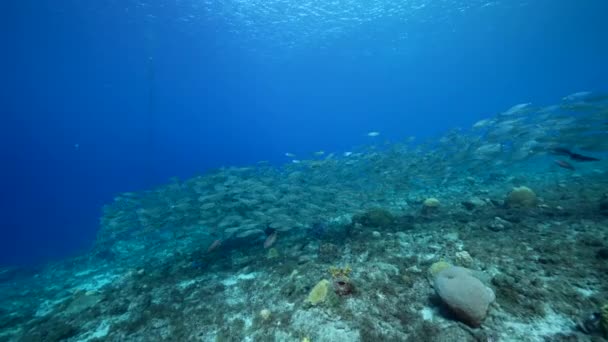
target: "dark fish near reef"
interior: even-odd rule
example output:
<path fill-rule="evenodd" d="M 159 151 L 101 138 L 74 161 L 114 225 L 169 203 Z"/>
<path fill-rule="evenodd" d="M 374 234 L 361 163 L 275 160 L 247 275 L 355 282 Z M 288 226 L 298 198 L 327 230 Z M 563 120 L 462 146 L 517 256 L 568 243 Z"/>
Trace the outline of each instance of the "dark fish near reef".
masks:
<path fill-rule="evenodd" d="M 574 171 L 575 169 L 571 164 L 565 161 L 561 160 L 554 160 L 554 161 L 558 166 L 567 169 L 572 170 Z"/>
<path fill-rule="evenodd" d="M 566 148 L 561 147 L 557 147 L 550 150 L 550 153 L 556 155 L 568 156 L 571 160 L 574 160 L 580 162 L 584 162 L 599 161 L 600 159 L 593 157 L 586 156 L 576 153 L 573 152 Z"/>
<path fill-rule="evenodd" d="M 575 153 L 571 153 L 570 155 L 570 159 L 575 160 L 581 162 L 587 162 L 596 161 L 600 161 L 600 159 L 593 157 L 586 156 L 579 154 Z"/>
<path fill-rule="evenodd" d="M 208 247 L 207 252 L 208 253 L 210 253 L 218 249 L 221 245 L 222 244 L 222 240 L 221 239 L 217 239 Z"/>

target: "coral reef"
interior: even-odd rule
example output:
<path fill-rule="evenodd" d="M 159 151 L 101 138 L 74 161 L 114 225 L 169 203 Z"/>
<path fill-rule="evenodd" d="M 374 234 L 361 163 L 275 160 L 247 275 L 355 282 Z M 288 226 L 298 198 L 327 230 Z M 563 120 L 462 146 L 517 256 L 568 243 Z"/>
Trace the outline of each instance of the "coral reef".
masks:
<path fill-rule="evenodd" d="M 363 147 L 348 156 L 331 155 L 276 167 L 263 162 L 254 166 L 221 168 L 186 180 L 177 179 L 147 191 L 120 194 L 103 209 L 98 239 L 90 253 L 36 267 L 0 268 L 0 341 L 305 341 L 605 341 L 606 307 L 599 311 L 608 296 L 608 268 L 607 161 L 595 160 L 577 164 L 575 174 L 547 161 L 547 155 L 561 144 L 564 116 L 536 115 L 543 109 L 527 106 L 476 124 L 471 131 L 452 131 L 435 141 L 413 145 L 402 143 Z M 566 120 L 584 118 L 578 125 L 604 126 L 605 117 L 590 114 L 600 105 L 608 107 L 608 97 Z M 430 193 L 441 199 L 440 209 L 427 216 L 420 212 Z M 575 110 L 588 104 L 561 103 L 554 108 Z M 533 185 L 540 198 L 521 184 Z M 529 137 L 520 142 L 513 137 Z"/>
<path fill-rule="evenodd" d="M 388 210 L 380 208 L 373 208 L 361 214 L 358 214 L 353 217 L 353 223 L 360 223 L 361 225 L 369 227 L 384 228 L 388 227 L 394 223 L 395 219 L 394 217 Z"/>
<path fill-rule="evenodd" d="M 332 266 L 329 268 L 329 272 L 332 276 L 334 278 L 349 278 L 349 276 L 352 271 L 351 267 L 347 265 L 348 266 L 342 267 L 338 267 Z"/>
<path fill-rule="evenodd" d="M 537 197 L 535 193 L 530 188 L 523 186 L 513 188 L 506 198 L 505 203 L 509 206 L 514 207 L 529 208 L 535 206 L 537 202 Z"/>
<path fill-rule="evenodd" d="M 460 251 L 455 253 L 455 264 L 463 267 L 470 268 L 473 264 L 474 263 L 473 259 L 467 251 Z"/>
<path fill-rule="evenodd" d="M 262 320 L 266 321 L 271 318 L 271 314 L 270 310 L 266 309 L 262 309 L 259 314 L 262 319 Z"/>

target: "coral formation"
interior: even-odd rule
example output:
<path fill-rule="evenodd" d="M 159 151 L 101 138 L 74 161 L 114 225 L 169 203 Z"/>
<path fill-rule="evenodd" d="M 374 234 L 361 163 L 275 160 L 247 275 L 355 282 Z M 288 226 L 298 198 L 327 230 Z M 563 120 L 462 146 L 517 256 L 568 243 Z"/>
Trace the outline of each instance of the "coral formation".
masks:
<path fill-rule="evenodd" d="M 319 304 L 325 302 L 329 291 L 328 291 L 330 284 L 329 280 L 324 279 L 319 281 L 310 292 L 306 300 L 306 302 L 314 306 Z"/>
<path fill-rule="evenodd" d="M 454 266 L 437 273 L 434 279 L 434 287 L 437 293 L 442 300 L 456 315 L 459 319 L 473 327 L 477 327 L 481 325 L 486 316 L 489 306 L 495 299 L 495 295 L 493 291 L 472 275 L 471 271 L 462 267 Z"/>
<path fill-rule="evenodd" d="M 473 259 L 467 251 L 460 251 L 456 253 L 455 254 L 455 261 L 456 265 L 469 268 L 473 265 Z"/>
<path fill-rule="evenodd" d="M 348 266 L 342 267 L 338 267 L 332 266 L 329 268 L 329 272 L 332 276 L 334 278 L 349 278 L 349 276 L 352 271 L 351 267 L 347 265 Z"/>
<path fill-rule="evenodd" d="M 266 321 L 270 318 L 271 314 L 270 310 L 266 309 L 262 309 L 259 314 L 262 319 L 262 320 Z"/>
<path fill-rule="evenodd" d="M 437 199 L 432 197 L 424 200 L 422 206 L 422 213 L 425 214 L 430 214 L 434 213 L 438 210 L 440 205 L 440 201 Z"/>
<path fill-rule="evenodd" d="M 477 197 L 473 197 L 468 200 L 461 202 L 461 203 L 467 210 L 472 211 L 472 210 L 481 208 L 486 205 L 486 202 L 481 199 Z"/>
<path fill-rule="evenodd" d="M 345 296 L 353 294 L 355 290 L 354 284 L 352 282 L 350 278 L 346 277 L 341 277 L 343 278 L 338 278 L 334 279 L 334 290 L 337 295 L 341 296 Z"/>
<path fill-rule="evenodd" d="M 360 223 L 361 225 L 369 227 L 384 228 L 391 226 L 395 222 L 395 218 L 388 210 L 380 208 L 373 208 L 361 214 L 358 214 L 353 217 L 353 223 Z"/>
<path fill-rule="evenodd" d="M 508 206 L 513 207 L 529 208 L 535 206 L 537 202 L 537 197 L 533 190 L 529 188 L 524 186 L 514 187 L 508 195 L 505 202 Z"/>
<path fill-rule="evenodd" d="M 340 267 L 333 266 L 329 268 L 329 272 L 332 276 L 333 280 L 333 285 L 335 293 L 340 296 L 345 296 L 353 294 L 355 289 L 354 285 L 349 277 L 352 270 L 350 266 Z"/>
<path fill-rule="evenodd" d="M 441 202 L 437 199 L 432 197 L 424 200 L 423 205 L 426 208 L 434 208 L 439 207 L 440 203 Z"/>

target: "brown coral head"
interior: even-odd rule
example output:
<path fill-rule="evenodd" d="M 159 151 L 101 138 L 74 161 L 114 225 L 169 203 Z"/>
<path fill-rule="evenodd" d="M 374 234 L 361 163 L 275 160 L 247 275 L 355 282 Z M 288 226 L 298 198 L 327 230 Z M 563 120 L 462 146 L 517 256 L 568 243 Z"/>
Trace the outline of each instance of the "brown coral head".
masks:
<path fill-rule="evenodd" d="M 339 278 L 334 280 L 334 289 L 336 294 L 340 296 L 346 296 L 350 295 L 354 293 L 354 286 L 350 280 L 351 279 L 345 278 Z"/>

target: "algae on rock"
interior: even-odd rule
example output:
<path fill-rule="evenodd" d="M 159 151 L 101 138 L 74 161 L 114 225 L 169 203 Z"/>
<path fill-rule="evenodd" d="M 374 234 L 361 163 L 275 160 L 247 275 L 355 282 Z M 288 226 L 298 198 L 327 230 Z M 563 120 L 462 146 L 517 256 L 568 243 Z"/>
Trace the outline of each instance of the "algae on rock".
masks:
<path fill-rule="evenodd" d="M 326 301 L 329 291 L 330 282 L 324 278 L 323 280 L 319 281 L 315 286 L 310 292 L 306 302 L 314 306 L 315 306 Z"/>

